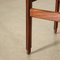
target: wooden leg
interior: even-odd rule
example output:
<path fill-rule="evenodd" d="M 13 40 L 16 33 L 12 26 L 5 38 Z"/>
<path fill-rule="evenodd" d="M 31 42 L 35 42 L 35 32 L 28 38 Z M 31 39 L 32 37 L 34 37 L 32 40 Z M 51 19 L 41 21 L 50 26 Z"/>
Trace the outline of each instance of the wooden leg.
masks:
<path fill-rule="evenodd" d="M 56 0 L 55 9 L 56 12 L 59 12 L 59 0 Z M 58 23 L 59 22 L 54 21 L 54 32 L 57 33 Z"/>
<path fill-rule="evenodd" d="M 30 8 L 32 8 L 32 0 L 26 0 L 26 46 L 27 54 L 30 54 L 31 52 L 31 36 L 32 30 L 31 32 L 32 28 L 32 17 L 30 17 Z"/>
<path fill-rule="evenodd" d="M 54 21 L 54 33 L 57 33 L 58 23 L 59 22 Z"/>
<path fill-rule="evenodd" d="M 27 54 L 30 54 L 31 52 L 31 34 L 32 30 L 31 32 L 32 28 L 32 18 L 30 16 L 26 22 L 26 44 Z"/>

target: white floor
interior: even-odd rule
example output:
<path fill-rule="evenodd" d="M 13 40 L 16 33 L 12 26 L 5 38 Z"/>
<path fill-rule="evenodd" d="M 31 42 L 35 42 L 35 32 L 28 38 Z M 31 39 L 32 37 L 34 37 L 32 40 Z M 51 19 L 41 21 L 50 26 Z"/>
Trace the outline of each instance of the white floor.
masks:
<path fill-rule="evenodd" d="M 26 12 L 26 7 L 25 0 L 0 0 L 0 60 L 60 60 L 60 25 L 59 23 L 58 31 L 56 35 L 54 34 L 53 25 L 54 27 L 54 22 L 52 21 L 46 21 L 42 19 L 33 18 L 32 25 L 33 25 L 32 32 L 32 51 L 31 55 L 28 56 L 26 53 L 25 45 L 26 43 L 25 44 L 26 40 L 26 31 L 25 33 L 26 29 L 26 17 L 25 12 L 26 14 L 25 10 Z M 54 11 L 55 9 L 54 10 L 55 5 L 53 4 L 55 4 L 55 0 L 39 0 L 33 3 L 33 7 L 36 8 L 48 10 L 50 10 Z"/>

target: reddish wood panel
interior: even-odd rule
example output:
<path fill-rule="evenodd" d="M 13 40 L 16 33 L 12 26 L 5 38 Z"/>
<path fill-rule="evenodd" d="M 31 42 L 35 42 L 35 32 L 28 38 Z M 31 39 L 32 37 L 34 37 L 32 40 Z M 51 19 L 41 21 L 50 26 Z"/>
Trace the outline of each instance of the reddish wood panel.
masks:
<path fill-rule="evenodd" d="M 59 1 L 60 1 L 60 0 L 59 0 Z"/>
<path fill-rule="evenodd" d="M 43 10 L 32 8 L 30 10 L 30 16 L 32 17 L 44 19 L 52 21 L 60 21 L 60 13 L 51 11 Z"/>

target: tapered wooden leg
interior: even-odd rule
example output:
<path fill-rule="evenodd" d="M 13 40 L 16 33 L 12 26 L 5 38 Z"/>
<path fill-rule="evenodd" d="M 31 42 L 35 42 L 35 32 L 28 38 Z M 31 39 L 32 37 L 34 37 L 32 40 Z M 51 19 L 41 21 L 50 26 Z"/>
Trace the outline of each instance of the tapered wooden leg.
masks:
<path fill-rule="evenodd" d="M 32 18 L 30 16 L 26 22 L 26 44 L 27 54 L 30 54 L 31 52 L 31 36 L 32 30 L 31 32 L 32 28 Z"/>
<path fill-rule="evenodd" d="M 59 0 L 56 0 L 55 9 L 56 12 L 59 12 Z M 58 23 L 59 22 L 54 21 L 54 32 L 57 33 Z"/>
<path fill-rule="evenodd" d="M 32 7 L 32 0 L 26 0 L 26 46 L 27 54 L 30 54 L 31 52 L 31 39 L 32 27 L 32 17 L 30 17 L 30 10 Z"/>
<path fill-rule="evenodd" d="M 58 22 L 54 21 L 54 33 L 57 33 L 58 26 Z"/>

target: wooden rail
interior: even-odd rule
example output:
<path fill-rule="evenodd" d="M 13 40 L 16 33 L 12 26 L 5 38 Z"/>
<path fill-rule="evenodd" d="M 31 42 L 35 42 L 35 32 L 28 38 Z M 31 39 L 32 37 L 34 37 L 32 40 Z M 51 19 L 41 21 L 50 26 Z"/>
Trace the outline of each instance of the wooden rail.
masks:
<path fill-rule="evenodd" d="M 30 10 L 30 16 L 32 17 L 44 19 L 52 21 L 59 21 L 60 23 L 60 13 L 56 12 L 43 10 L 32 8 Z"/>

